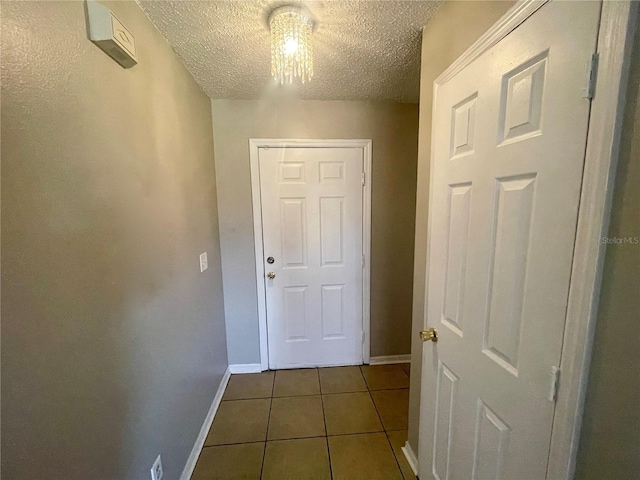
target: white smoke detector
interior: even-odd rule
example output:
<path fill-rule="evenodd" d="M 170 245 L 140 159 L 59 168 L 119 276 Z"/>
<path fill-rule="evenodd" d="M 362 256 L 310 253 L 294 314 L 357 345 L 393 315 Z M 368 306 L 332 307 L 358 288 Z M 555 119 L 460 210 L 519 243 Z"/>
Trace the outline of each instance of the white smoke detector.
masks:
<path fill-rule="evenodd" d="M 137 64 L 135 38 L 133 35 L 107 7 L 94 0 L 87 0 L 87 10 L 89 34 L 90 40 L 94 43 L 124 68 L 130 68 Z"/>

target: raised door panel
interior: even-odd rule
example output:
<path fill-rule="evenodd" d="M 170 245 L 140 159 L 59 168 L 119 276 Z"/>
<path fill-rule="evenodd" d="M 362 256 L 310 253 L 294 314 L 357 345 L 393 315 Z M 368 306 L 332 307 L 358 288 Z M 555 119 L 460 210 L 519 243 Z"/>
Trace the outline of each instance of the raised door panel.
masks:
<path fill-rule="evenodd" d="M 547 50 L 503 76 L 500 115 L 500 136 L 499 141 L 505 143 L 511 143 L 542 134 L 542 112 L 543 98 L 548 52 Z"/>
<path fill-rule="evenodd" d="M 320 202 L 320 254 L 322 266 L 330 266 L 343 265 L 344 259 L 344 205 L 345 199 L 342 197 L 321 197 Z"/>
<path fill-rule="evenodd" d="M 282 246 L 282 256 L 283 268 L 294 268 L 305 267 L 307 264 L 307 239 L 306 216 L 306 198 L 280 198 L 280 219 Z"/>
<path fill-rule="evenodd" d="M 475 145 L 475 130 L 477 93 L 463 100 L 452 108 L 450 151 L 450 159 L 473 154 Z"/>
<path fill-rule="evenodd" d="M 517 376 L 523 314 L 526 290 L 526 278 L 535 190 L 535 174 L 497 180 L 496 187 L 495 220 L 493 254 L 489 287 L 490 295 L 489 310 L 484 332 L 483 349 L 484 353 L 509 372 Z"/>
<path fill-rule="evenodd" d="M 477 400 L 474 454 L 474 458 L 472 476 L 472 480 L 508 480 L 504 478 L 505 464 L 508 457 L 509 440 L 511 428 L 490 408 L 481 400 Z"/>
<path fill-rule="evenodd" d="M 306 313 L 307 309 L 307 286 L 288 286 L 283 288 L 283 307 L 284 313 L 283 317 L 285 328 L 285 342 L 297 342 L 310 340 L 307 334 L 307 317 Z"/>
<path fill-rule="evenodd" d="M 346 285 L 340 284 L 338 285 L 321 285 L 321 313 L 322 331 L 323 339 L 345 339 L 344 324 L 344 297 Z"/>
<path fill-rule="evenodd" d="M 304 164 L 299 162 L 281 162 L 279 165 L 279 184 L 302 184 L 306 183 L 305 175 L 305 171 Z"/>
<path fill-rule="evenodd" d="M 331 184 L 340 183 L 344 182 L 345 178 L 345 161 L 319 161 L 319 180 L 321 184 Z"/>
<path fill-rule="evenodd" d="M 457 390 L 459 378 L 443 363 L 439 362 L 436 392 L 435 419 L 435 426 L 433 434 L 434 439 L 433 446 L 433 475 L 440 480 L 445 480 L 450 478 L 451 468 L 451 462 L 456 460 L 452 458 L 452 452 L 454 424 L 457 421 L 456 414 Z"/>
<path fill-rule="evenodd" d="M 450 185 L 448 191 L 448 207 L 449 213 L 448 217 L 447 250 L 445 268 L 445 287 L 442 318 L 442 322 L 459 336 L 463 335 L 462 307 L 464 300 L 465 276 L 467 259 L 471 196 L 471 183 Z"/>

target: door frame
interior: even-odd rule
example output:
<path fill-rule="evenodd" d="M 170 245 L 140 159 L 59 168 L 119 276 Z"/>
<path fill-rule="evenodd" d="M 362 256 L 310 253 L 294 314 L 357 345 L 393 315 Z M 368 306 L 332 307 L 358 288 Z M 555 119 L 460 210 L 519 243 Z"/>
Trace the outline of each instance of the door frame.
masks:
<path fill-rule="evenodd" d="M 551 443 L 546 476 L 550 479 L 572 479 L 575 471 L 597 313 L 606 246 L 601 240 L 608 230 L 624 110 L 631 53 L 638 3 L 632 0 L 603 0 L 596 48 L 599 58 L 596 88 L 591 105 L 577 227 L 562 350 L 560 362 L 560 378 L 552 429 Z M 550 0 L 521 0 L 484 34 L 434 81 L 432 116 L 435 112 L 438 88 L 504 38 Z M 423 387 L 428 368 L 427 351 L 423 343 L 420 406 L 419 438 L 431 431 L 429 415 L 423 415 L 422 405 L 432 405 L 434 392 Z M 430 217 L 428 221 L 425 296 L 428 291 L 429 257 L 432 225 Z M 433 162 L 430 166 L 429 205 L 431 205 L 433 192 Z M 427 329 L 427 311 L 426 306 L 423 315 L 423 329 Z M 434 155 L 434 132 L 432 128 L 431 159 Z M 585 67 L 585 88 L 587 77 Z"/>
<path fill-rule="evenodd" d="M 259 148 L 362 148 L 363 152 L 364 185 L 362 192 L 363 219 L 362 232 L 362 250 L 364 257 L 362 295 L 362 326 L 363 330 L 362 347 L 362 353 L 363 363 L 369 363 L 370 359 L 370 279 L 371 221 L 371 203 L 372 139 L 262 139 L 250 138 L 249 142 L 253 212 L 254 239 L 256 266 L 256 282 L 258 298 L 258 314 L 259 324 L 261 369 L 264 371 L 269 369 L 265 278 L 262 217 L 262 207 L 260 185 Z"/>

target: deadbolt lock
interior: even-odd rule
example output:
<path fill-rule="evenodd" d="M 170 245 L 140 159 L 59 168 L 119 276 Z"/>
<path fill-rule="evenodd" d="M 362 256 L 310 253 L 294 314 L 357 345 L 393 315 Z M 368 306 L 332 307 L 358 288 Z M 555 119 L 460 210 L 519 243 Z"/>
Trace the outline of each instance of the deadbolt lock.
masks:
<path fill-rule="evenodd" d="M 423 342 L 429 341 L 436 342 L 438 341 L 437 331 L 435 328 L 431 328 L 427 330 L 425 330 L 420 332 L 420 337 Z"/>

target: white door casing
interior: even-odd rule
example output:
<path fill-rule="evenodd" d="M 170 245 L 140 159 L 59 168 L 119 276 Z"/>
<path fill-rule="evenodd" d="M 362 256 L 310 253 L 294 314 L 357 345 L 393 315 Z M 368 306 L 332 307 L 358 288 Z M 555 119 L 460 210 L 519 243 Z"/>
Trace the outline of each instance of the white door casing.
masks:
<path fill-rule="evenodd" d="M 459 479 L 468 478 L 545 479 L 554 411 L 551 395 L 552 371 L 560 362 L 582 176 L 590 102 L 583 97 L 588 68 L 596 44 L 600 7 L 598 2 L 553 2 L 541 8 L 516 29 L 451 78 L 438 85 L 434 99 L 432 171 L 429 211 L 430 228 L 427 303 L 427 324 L 438 329 L 439 343 L 423 345 L 423 363 L 419 465 L 421 478 Z"/>
<path fill-rule="evenodd" d="M 260 187 L 262 246 L 263 278 L 267 327 L 269 368 L 293 368 L 314 366 L 360 364 L 366 351 L 363 347 L 365 321 L 365 296 L 368 303 L 368 279 L 363 264 L 365 246 L 368 242 L 368 222 L 363 222 L 369 210 L 365 202 L 363 175 L 365 164 L 365 149 L 360 146 L 324 147 L 317 145 L 307 147 L 299 144 L 277 147 L 272 144 L 257 150 Z M 273 258 L 273 263 L 268 263 L 269 256 Z M 271 272 L 275 278 L 268 278 Z"/>

